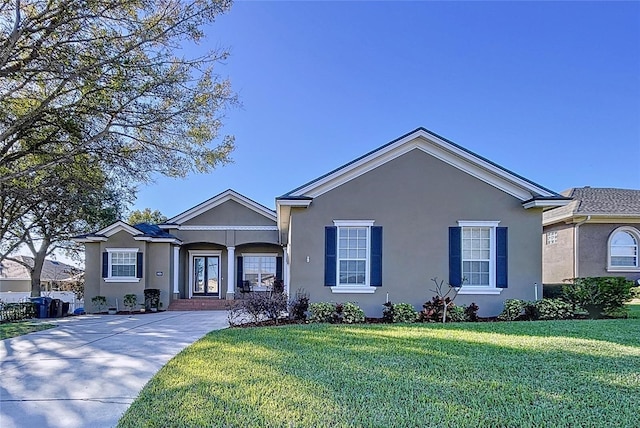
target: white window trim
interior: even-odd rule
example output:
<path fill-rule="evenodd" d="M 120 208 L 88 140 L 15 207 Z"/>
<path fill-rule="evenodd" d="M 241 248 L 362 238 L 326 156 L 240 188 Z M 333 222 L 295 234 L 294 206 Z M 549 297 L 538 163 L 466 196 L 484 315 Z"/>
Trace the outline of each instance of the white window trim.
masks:
<path fill-rule="evenodd" d="M 140 252 L 140 248 L 105 248 L 105 250 L 108 254 L 108 268 L 107 277 L 103 278 L 104 282 L 111 283 L 125 283 L 140 282 L 141 278 L 137 278 L 137 276 L 129 277 L 111 277 L 112 267 L 112 258 L 111 254 L 118 252 L 127 252 L 136 253 Z M 137 258 L 136 260 L 136 275 L 137 273 Z"/>
<path fill-rule="evenodd" d="M 276 253 L 242 253 L 241 255 L 243 258 L 243 282 L 245 273 L 244 268 L 244 257 L 274 257 L 276 258 L 280 256 Z M 251 290 L 258 291 L 267 291 L 268 289 L 267 287 L 263 286 L 254 286 Z"/>
<path fill-rule="evenodd" d="M 640 272 L 640 231 L 630 226 L 624 226 L 614 229 L 611 233 L 607 241 L 607 272 Z M 611 266 L 611 241 L 614 235 L 615 235 L 619 232 L 627 232 L 631 234 L 636 241 L 636 266 Z"/>
<path fill-rule="evenodd" d="M 463 285 L 458 289 L 458 294 L 465 295 L 469 295 L 473 294 L 478 295 L 500 295 L 504 289 L 496 287 L 496 229 L 501 221 L 482 221 L 460 220 L 456 222 L 460 228 L 469 227 L 490 227 L 490 248 L 489 271 L 489 286 L 481 286 Z M 464 260 L 461 254 L 461 264 Z M 461 251 L 462 249 L 462 242 L 461 244 Z"/>
<path fill-rule="evenodd" d="M 336 240 L 336 286 L 330 287 L 332 292 L 336 294 L 373 294 L 378 287 L 374 287 L 370 286 L 371 260 L 370 251 L 371 253 L 371 228 L 374 224 L 376 220 L 333 220 L 333 224 L 338 228 Z M 367 260 L 365 276 L 365 284 L 360 285 L 354 284 L 339 284 L 339 276 L 340 272 L 339 267 L 340 258 L 338 254 L 339 238 L 339 227 L 365 227 L 368 229 L 367 236 L 366 253 L 367 251 Z"/>

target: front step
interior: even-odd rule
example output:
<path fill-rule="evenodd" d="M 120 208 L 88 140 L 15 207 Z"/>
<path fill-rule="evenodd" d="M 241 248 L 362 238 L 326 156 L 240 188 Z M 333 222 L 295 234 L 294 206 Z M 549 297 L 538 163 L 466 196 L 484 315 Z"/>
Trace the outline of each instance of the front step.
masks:
<path fill-rule="evenodd" d="M 171 302 L 168 308 L 169 311 L 188 311 L 211 310 L 227 310 L 231 306 L 235 304 L 233 300 L 228 300 L 213 298 L 195 298 L 193 299 L 176 299 Z"/>

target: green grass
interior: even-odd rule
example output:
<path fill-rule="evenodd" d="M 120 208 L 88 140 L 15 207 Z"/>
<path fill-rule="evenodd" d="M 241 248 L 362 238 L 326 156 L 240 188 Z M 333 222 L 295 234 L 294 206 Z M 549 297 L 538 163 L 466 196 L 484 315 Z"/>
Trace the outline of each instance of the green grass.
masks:
<path fill-rule="evenodd" d="M 635 299 L 632 303 L 628 304 L 627 305 L 629 312 L 629 318 L 638 319 L 640 319 L 640 299 Z"/>
<path fill-rule="evenodd" d="M 617 320 L 538 322 L 337 326 L 317 325 L 235 329 L 212 332 L 170 361 L 147 385 L 120 421 L 119 427 L 514 427 L 556 427 L 637 426 L 640 391 L 640 319 Z"/>
<path fill-rule="evenodd" d="M 33 332 L 44 330 L 54 327 L 54 325 L 48 324 L 34 324 L 27 321 L 20 322 L 4 323 L 0 324 L 0 340 L 2 340 L 27 334 Z"/>

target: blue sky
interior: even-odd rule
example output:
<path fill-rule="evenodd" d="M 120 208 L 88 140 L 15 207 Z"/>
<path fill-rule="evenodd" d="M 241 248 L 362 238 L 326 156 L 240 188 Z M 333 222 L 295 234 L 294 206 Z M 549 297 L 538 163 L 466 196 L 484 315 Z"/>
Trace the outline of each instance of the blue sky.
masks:
<path fill-rule="evenodd" d="M 556 192 L 577 186 L 640 188 L 640 2 L 236 2 L 229 13 L 207 28 L 207 39 L 191 52 L 223 45 L 231 49 L 231 57 L 217 71 L 230 79 L 244 106 L 228 112 L 224 133 L 236 135 L 235 162 L 204 175 L 192 175 L 185 179 L 159 178 L 155 184 L 141 186 L 134 208 L 158 209 L 169 218 L 229 188 L 273 209 L 277 197 L 420 126 L 428 129 Z"/>

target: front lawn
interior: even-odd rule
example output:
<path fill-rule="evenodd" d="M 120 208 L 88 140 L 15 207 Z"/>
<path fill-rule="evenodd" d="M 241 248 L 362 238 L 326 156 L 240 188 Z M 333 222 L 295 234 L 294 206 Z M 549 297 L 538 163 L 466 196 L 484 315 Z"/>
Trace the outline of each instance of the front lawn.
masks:
<path fill-rule="evenodd" d="M 4 323 L 0 324 L 0 340 L 2 340 L 27 334 L 33 332 L 44 330 L 54 327 L 54 325 L 41 323 L 37 324 L 34 324 L 28 321 L 18 322 Z"/>
<path fill-rule="evenodd" d="M 152 379 L 120 421 L 119 427 L 418 427 L 552 427 L 637 426 L 640 391 L 640 319 L 622 320 L 389 325 L 316 325 L 237 329 L 212 332 L 173 359 Z"/>

